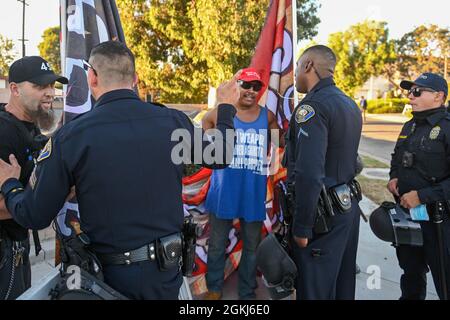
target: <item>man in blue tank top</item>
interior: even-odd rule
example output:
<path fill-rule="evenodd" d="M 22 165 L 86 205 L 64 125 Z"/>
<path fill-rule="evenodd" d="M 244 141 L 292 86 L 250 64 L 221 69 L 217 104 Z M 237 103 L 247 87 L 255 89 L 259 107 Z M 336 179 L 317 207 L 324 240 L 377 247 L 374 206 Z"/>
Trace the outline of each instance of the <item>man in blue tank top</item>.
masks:
<path fill-rule="evenodd" d="M 255 251 L 261 239 L 261 228 L 266 216 L 265 202 L 269 161 L 268 160 L 268 133 L 269 129 L 279 130 L 274 114 L 266 109 L 259 106 L 257 99 L 258 93 L 264 86 L 259 73 L 254 68 L 248 68 L 243 70 L 239 78 L 240 90 L 240 97 L 234 122 L 236 133 L 236 143 L 232 162 L 229 167 L 223 170 L 215 170 L 212 175 L 211 182 L 205 206 L 210 215 L 211 234 L 209 240 L 207 262 L 208 270 L 206 277 L 208 292 L 203 299 L 210 300 L 217 300 L 221 298 L 224 279 L 225 253 L 230 232 L 234 219 L 240 219 L 240 230 L 243 247 L 239 268 L 239 299 L 250 299 L 255 298 L 256 274 Z M 202 121 L 204 131 L 215 127 L 216 111 L 212 110 L 206 114 Z"/>

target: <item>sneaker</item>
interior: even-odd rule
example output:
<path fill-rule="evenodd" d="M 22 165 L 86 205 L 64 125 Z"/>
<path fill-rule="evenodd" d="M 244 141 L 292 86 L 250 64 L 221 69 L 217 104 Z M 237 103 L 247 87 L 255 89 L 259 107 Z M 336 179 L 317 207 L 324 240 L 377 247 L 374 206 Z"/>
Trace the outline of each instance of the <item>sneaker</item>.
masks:
<path fill-rule="evenodd" d="M 209 291 L 204 295 L 203 300 L 220 300 L 222 297 L 222 292 L 214 291 Z"/>

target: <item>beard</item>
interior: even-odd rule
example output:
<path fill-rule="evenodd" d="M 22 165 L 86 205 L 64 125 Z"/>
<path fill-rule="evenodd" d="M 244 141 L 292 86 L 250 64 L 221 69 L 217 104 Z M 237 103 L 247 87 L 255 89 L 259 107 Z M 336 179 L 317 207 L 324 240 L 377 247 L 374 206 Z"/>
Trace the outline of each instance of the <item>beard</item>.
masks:
<path fill-rule="evenodd" d="M 48 110 L 43 109 L 40 105 L 36 110 L 32 111 L 30 115 L 31 117 L 34 121 L 33 122 L 42 130 L 48 131 L 54 126 L 55 122 L 55 114 L 53 108 L 51 108 Z"/>

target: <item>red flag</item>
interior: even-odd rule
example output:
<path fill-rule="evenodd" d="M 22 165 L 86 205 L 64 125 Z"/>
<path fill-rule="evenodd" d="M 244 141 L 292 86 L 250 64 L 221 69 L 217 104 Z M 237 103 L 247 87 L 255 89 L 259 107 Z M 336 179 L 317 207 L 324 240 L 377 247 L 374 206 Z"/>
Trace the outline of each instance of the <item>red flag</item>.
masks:
<path fill-rule="evenodd" d="M 294 107 L 293 99 L 294 97 L 294 72 L 293 63 L 294 59 L 293 50 L 293 33 L 292 0 L 272 0 L 269 7 L 265 23 L 261 32 L 255 52 L 251 62 L 251 66 L 259 71 L 266 86 L 261 92 L 259 98 L 259 104 L 265 106 L 277 116 L 278 122 L 281 128 L 286 131 L 288 127 L 290 118 Z"/>

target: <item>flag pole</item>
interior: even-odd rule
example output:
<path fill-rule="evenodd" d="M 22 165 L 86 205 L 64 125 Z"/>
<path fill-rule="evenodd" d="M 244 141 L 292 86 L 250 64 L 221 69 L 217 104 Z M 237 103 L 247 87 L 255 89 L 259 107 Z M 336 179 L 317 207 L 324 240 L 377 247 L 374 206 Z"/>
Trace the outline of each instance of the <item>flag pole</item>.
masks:
<path fill-rule="evenodd" d="M 292 23 L 293 33 L 292 31 L 293 37 L 293 71 L 294 99 L 294 108 L 298 105 L 299 101 L 299 97 L 296 88 L 296 81 L 295 69 L 296 71 L 298 45 L 297 30 L 297 0 L 292 0 L 291 6 L 292 8 Z"/>
<path fill-rule="evenodd" d="M 65 68 L 66 66 L 66 58 L 65 60 L 66 54 L 67 32 L 67 0 L 60 0 L 60 54 L 61 58 L 60 62 L 61 72 L 62 75 L 67 77 Z M 67 85 L 63 85 L 63 109 L 65 109 L 66 94 L 65 94 L 67 89 Z"/>
<path fill-rule="evenodd" d="M 66 25 L 66 18 L 67 14 L 66 9 L 67 9 L 66 4 L 66 0 L 60 0 L 60 46 L 61 66 L 60 64 L 62 75 L 66 76 L 65 75 L 65 62 L 66 40 L 67 36 L 66 32 L 67 28 Z"/>

